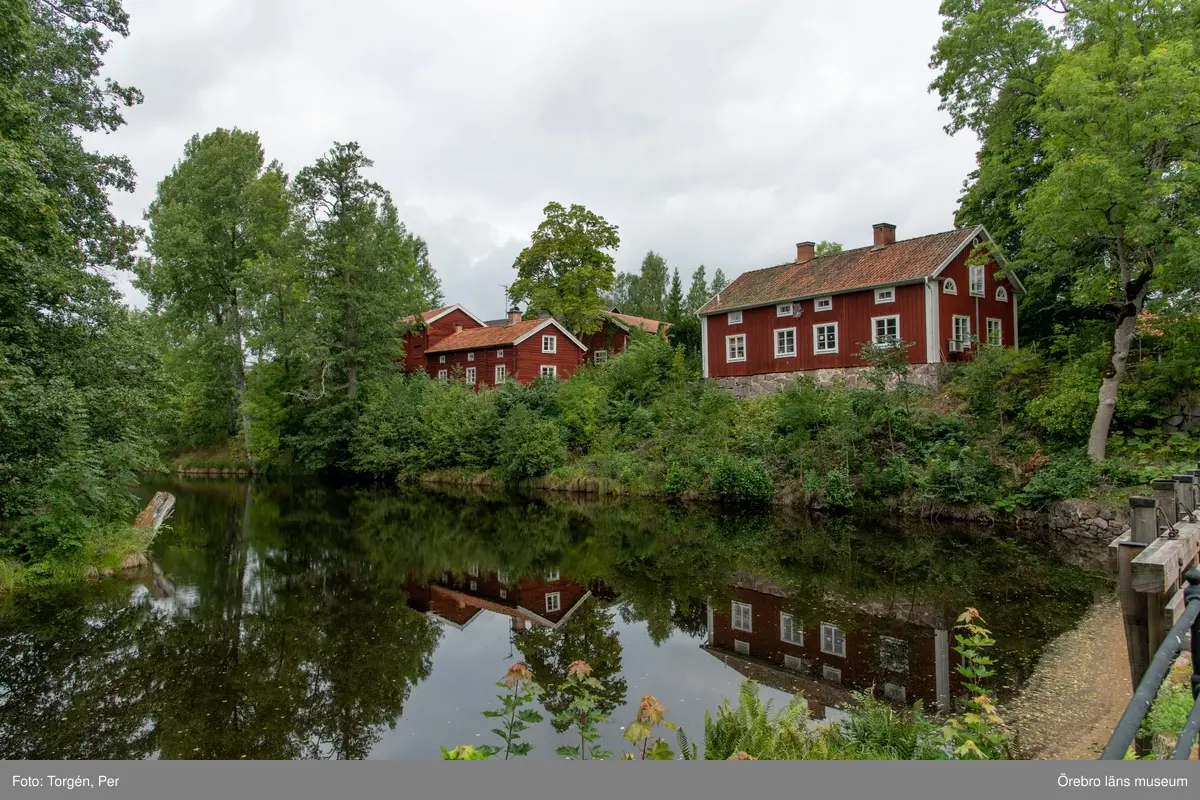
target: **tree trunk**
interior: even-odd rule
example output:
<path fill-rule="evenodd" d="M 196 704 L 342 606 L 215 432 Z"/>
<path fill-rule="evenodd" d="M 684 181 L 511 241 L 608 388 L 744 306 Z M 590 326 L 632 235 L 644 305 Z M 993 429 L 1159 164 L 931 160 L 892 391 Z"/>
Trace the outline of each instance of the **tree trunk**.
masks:
<path fill-rule="evenodd" d="M 231 310 L 230 314 L 231 334 L 234 340 L 236 354 L 234 372 L 234 376 L 238 409 L 246 454 L 251 473 L 255 469 L 252 445 L 251 417 L 247 403 L 247 389 L 244 360 L 245 360 L 244 346 L 240 324 L 240 314 L 236 289 L 231 298 Z"/>
<path fill-rule="evenodd" d="M 1127 286 L 1126 293 L 1135 292 L 1120 312 L 1114 334 L 1113 346 L 1100 388 L 1098 405 L 1089 436 L 1088 455 L 1092 460 L 1099 461 L 1106 457 L 1107 439 L 1117 403 L 1119 385 L 1125 375 L 1128 359 L 1136 333 L 1136 320 L 1142 308 L 1147 291 L 1146 281 L 1140 281 L 1141 287 Z"/>

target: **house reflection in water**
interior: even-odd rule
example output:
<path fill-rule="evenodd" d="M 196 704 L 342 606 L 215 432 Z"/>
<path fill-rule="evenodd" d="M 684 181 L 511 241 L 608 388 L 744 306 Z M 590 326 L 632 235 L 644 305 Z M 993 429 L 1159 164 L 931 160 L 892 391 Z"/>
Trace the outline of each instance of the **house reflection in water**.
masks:
<path fill-rule="evenodd" d="M 437 580 L 424 583 L 411 578 L 407 587 L 410 607 L 428 614 L 443 623 L 464 630 L 485 610 L 511 617 L 512 630 L 519 631 L 535 627 L 558 628 L 566 622 L 592 593 L 586 586 L 562 577 L 556 570 L 543 577 L 515 577 L 502 572 L 480 573 L 479 567 L 470 567 L 462 578 L 445 574 Z"/>
<path fill-rule="evenodd" d="M 704 647 L 723 662 L 757 682 L 792 694 L 803 692 L 812 718 L 824 718 L 826 708 L 846 703 L 851 691 L 872 691 L 878 697 L 897 703 L 923 702 L 928 708 L 949 709 L 961 686 L 962 678 L 951 666 L 950 624 L 936 614 L 860 605 L 838 615 L 841 621 L 815 618 L 804 609 L 802 599 L 758 578 L 742 575 L 733 586 L 733 599 L 727 608 L 708 607 L 708 638 Z"/>

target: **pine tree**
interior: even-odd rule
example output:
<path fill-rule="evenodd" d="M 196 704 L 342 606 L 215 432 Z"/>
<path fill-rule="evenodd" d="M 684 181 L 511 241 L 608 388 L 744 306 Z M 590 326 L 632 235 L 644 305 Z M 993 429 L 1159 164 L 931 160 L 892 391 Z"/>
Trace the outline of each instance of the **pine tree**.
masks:
<path fill-rule="evenodd" d="M 675 268 L 673 272 L 668 296 L 666 304 L 666 320 L 674 325 L 678 325 L 683 315 L 683 298 L 681 282 L 678 268 Z"/>

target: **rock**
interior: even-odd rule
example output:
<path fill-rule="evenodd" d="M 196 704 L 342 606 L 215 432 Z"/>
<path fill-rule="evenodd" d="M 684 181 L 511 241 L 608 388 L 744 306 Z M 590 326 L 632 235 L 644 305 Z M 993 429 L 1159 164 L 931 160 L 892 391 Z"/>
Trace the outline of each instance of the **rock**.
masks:
<path fill-rule="evenodd" d="M 1110 521 L 1114 520 L 1116 516 L 1114 511 L 1107 509 L 1103 509 L 1100 513 L 1100 518 L 1106 521 Z"/>
<path fill-rule="evenodd" d="M 122 570 L 134 570 L 139 568 L 148 564 L 148 561 L 143 554 L 138 553 L 136 554 L 130 554 L 125 557 L 122 563 Z"/>
<path fill-rule="evenodd" d="M 115 576 L 115 571 L 110 568 L 108 569 L 104 569 L 101 573 L 103 577 L 107 578 Z"/>
<path fill-rule="evenodd" d="M 1102 518 L 1097 517 L 1090 520 L 1089 523 L 1093 528 L 1097 528 L 1101 530 L 1107 530 L 1108 526 L 1107 521 Z"/>

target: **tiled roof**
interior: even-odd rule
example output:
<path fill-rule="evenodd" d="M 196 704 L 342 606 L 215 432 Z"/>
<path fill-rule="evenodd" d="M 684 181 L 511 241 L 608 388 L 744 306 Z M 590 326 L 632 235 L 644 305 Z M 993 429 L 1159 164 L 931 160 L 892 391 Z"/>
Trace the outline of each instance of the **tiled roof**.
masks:
<path fill-rule="evenodd" d="M 571 342 L 584 349 L 576 340 L 552 319 L 521 320 L 523 321 L 502 327 L 489 327 L 474 329 L 465 329 L 443 339 L 425 351 L 428 354 L 506 346 L 515 344 L 518 340 L 548 323 L 558 328 Z"/>
<path fill-rule="evenodd" d="M 879 249 L 870 246 L 812 259 L 802 263 L 792 262 L 744 273 L 702 307 L 699 314 L 709 314 L 728 309 L 765 305 L 773 302 L 839 293 L 871 287 L 915 281 L 930 276 L 953 254 L 980 232 L 979 227 L 969 227 L 898 241 Z"/>
<path fill-rule="evenodd" d="M 414 323 L 418 321 L 427 322 L 431 319 L 436 317 L 456 307 L 454 305 L 425 311 L 418 315 L 412 315 L 405 317 L 402 321 L 406 323 Z"/>
<path fill-rule="evenodd" d="M 662 322 L 647 318 L 614 312 L 605 312 L 605 316 L 612 318 L 622 323 L 627 327 L 635 327 L 650 332 L 658 332 L 660 325 L 666 328 L 670 328 L 670 323 Z"/>

